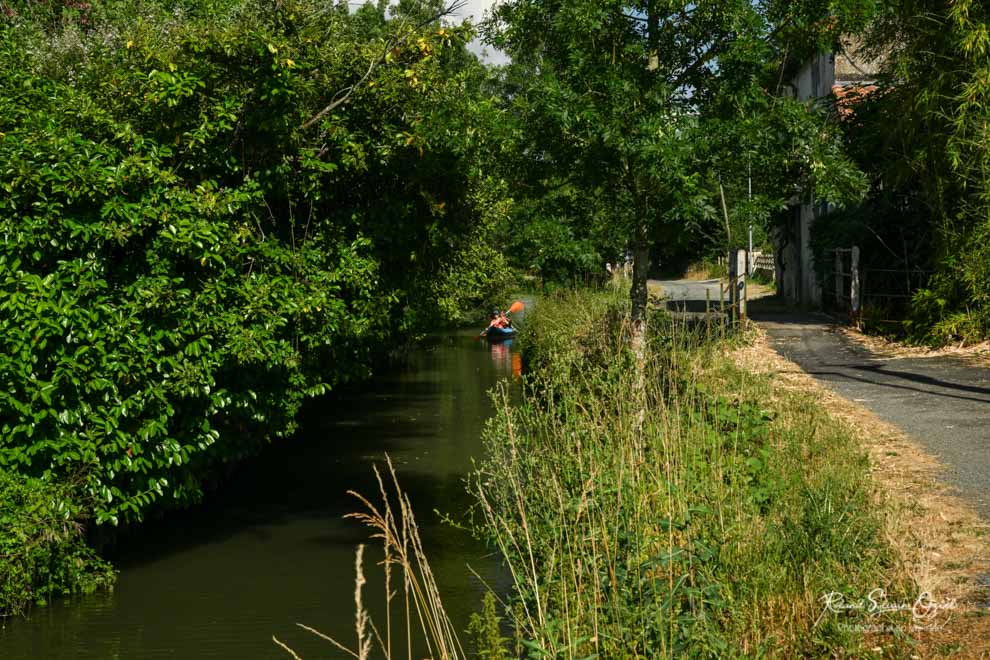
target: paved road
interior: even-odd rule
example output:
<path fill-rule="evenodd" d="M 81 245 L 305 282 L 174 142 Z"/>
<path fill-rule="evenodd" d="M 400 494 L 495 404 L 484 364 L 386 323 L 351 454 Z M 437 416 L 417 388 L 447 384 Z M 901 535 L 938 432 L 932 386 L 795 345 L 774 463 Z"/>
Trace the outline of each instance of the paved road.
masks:
<path fill-rule="evenodd" d="M 750 304 L 750 316 L 766 330 L 772 345 L 779 353 L 844 397 L 857 402 L 907 432 L 945 465 L 945 478 L 986 518 L 990 519 L 990 369 L 973 365 L 954 357 L 884 358 L 839 333 L 827 317 L 760 309 L 759 300 Z"/>
<path fill-rule="evenodd" d="M 841 395 L 860 404 L 907 432 L 945 465 L 945 477 L 985 518 L 990 519 L 990 370 L 953 357 L 887 358 L 875 354 L 864 346 L 843 336 L 827 316 L 788 311 L 773 298 L 749 301 L 749 315 L 767 331 L 772 346 L 782 355 Z M 677 280 L 673 281 L 651 281 L 651 290 L 663 292 L 669 309 L 704 312 L 706 289 L 713 300 L 718 301 L 718 279 L 699 282 Z"/>
<path fill-rule="evenodd" d="M 707 302 L 711 311 L 717 310 L 720 302 L 720 280 L 716 279 L 698 281 L 692 280 L 649 280 L 649 288 L 651 293 L 660 295 L 669 311 L 705 314 Z M 706 302 L 706 290 L 709 296 Z"/>

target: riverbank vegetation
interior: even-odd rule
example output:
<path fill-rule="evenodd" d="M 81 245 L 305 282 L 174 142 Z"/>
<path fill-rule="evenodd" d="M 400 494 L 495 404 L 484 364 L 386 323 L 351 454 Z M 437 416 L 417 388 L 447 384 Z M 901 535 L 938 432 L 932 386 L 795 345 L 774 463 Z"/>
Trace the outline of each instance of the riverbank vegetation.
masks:
<path fill-rule="evenodd" d="M 0 544 L 46 538 L 37 555 L 0 552 L 0 572 L 33 577 L 6 590 L 0 613 L 21 610 L 25 601 L 108 583 L 108 573 L 81 544 L 88 528 L 138 524 L 149 515 L 196 503 L 241 460 L 294 433 L 303 403 L 369 377 L 375 364 L 397 344 L 503 303 L 514 269 L 545 281 L 591 283 L 605 277 L 605 262 L 635 258 L 630 308 L 582 299 L 567 325 L 551 332 L 559 304 L 532 320 L 527 354 L 547 405 L 502 412 L 502 424 L 527 414 L 524 427 L 574 423 L 577 436 L 615 421 L 619 453 L 593 446 L 571 466 L 561 447 L 547 447 L 546 479 L 570 486 L 601 471 L 618 492 L 654 497 L 642 481 L 626 482 L 631 463 L 653 453 L 672 459 L 662 532 L 687 544 L 658 562 L 661 568 L 715 566 L 690 574 L 665 611 L 702 615 L 699 629 L 641 627 L 638 640 L 672 649 L 694 634 L 758 644 L 755 622 L 726 624 L 708 598 L 756 598 L 704 580 L 754 552 L 691 505 L 693 494 L 717 467 L 725 479 L 701 505 L 736 524 L 774 525 L 779 555 L 811 551 L 791 546 L 812 532 L 778 522 L 790 514 L 814 518 L 833 487 L 811 479 L 807 496 L 779 495 L 776 468 L 764 468 L 770 439 L 784 424 L 722 400 L 755 401 L 737 372 L 721 370 L 707 339 L 689 352 L 666 332 L 654 337 L 650 370 L 625 375 L 623 314 L 630 313 L 643 347 L 650 253 L 671 264 L 724 248 L 753 217 L 763 221 L 794 197 L 812 193 L 835 202 L 857 200 L 868 186 L 824 112 L 780 93 L 787 65 L 871 23 L 878 5 L 868 0 L 680 4 L 592 0 L 501 2 L 482 30 L 485 40 L 512 58 L 504 68 L 485 67 L 467 48 L 476 31 L 449 16 L 457 3 L 429 0 L 355 4 L 317 0 L 0 0 L 0 480 L 29 514 L 5 513 Z M 937 83 L 955 92 L 955 115 L 933 102 L 925 118 L 951 116 L 952 139 L 935 164 L 953 168 L 952 205 L 944 205 L 946 287 L 923 306 L 943 337 L 983 329 L 985 157 L 980 86 L 947 78 Z M 948 16 L 958 28 L 941 50 L 959 49 L 980 72 L 987 42 L 973 14 L 953 9 Z M 524 628 L 535 644 L 561 649 L 549 619 L 536 617 Z M 772 621 L 796 649 L 815 643 L 815 635 L 775 614 Z M 741 550 L 728 564 L 709 564 L 713 538 Z M 857 508 L 853 466 L 834 488 Z M 801 601 L 795 572 L 767 582 Z M 488 494 L 492 511 L 529 493 L 496 490 Z M 779 441 L 795 450 L 821 440 L 787 430 Z M 854 545 L 849 556 L 872 557 L 861 570 L 881 564 L 880 549 Z M 652 552 L 661 537 L 652 527 L 634 552 Z M 744 181 L 755 168 L 762 179 L 743 205 Z M 970 299 L 975 302 L 946 326 L 941 315 Z M 610 408 L 609 398 L 631 390 L 627 408 Z M 521 600 L 543 609 L 546 586 Z M 613 554 L 592 572 L 619 570 Z M 44 507 L 15 494 L 46 493 Z M 605 318 L 604 334 L 583 335 Z M 729 451 L 721 437 L 744 438 Z M 505 478 L 525 466 L 509 462 Z"/>
<path fill-rule="evenodd" d="M 219 0 L 211 2 L 0 2 L 0 322 L 0 469 L 10 483 L 39 479 L 67 497 L 71 527 L 138 523 L 150 512 L 192 504 L 237 461 L 294 432 L 302 402 L 368 376 L 373 363 L 395 345 L 436 325 L 463 320 L 498 295 L 511 276 L 492 235 L 507 210 L 508 196 L 493 164 L 501 148 L 499 114 L 485 88 L 485 70 L 465 48 L 472 30 L 443 23 L 444 5 L 433 2 L 367 5 L 354 9 L 338 3 Z M 0 613 L 19 608 L 0 601 Z"/>
<path fill-rule="evenodd" d="M 530 369 L 523 401 L 515 404 L 503 390 L 487 433 L 490 454 L 472 483 L 485 536 L 499 549 L 513 574 L 514 588 L 507 613 L 533 657 L 656 657 L 750 655 L 807 656 L 857 654 L 868 641 L 848 627 L 858 619 L 825 611 L 822 598 L 825 593 L 864 594 L 882 586 L 893 600 L 911 590 L 884 535 L 883 506 L 871 482 L 867 458 L 852 432 L 800 394 L 774 395 L 768 379 L 738 370 L 726 353 L 740 337 L 723 338 L 723 325 L 684 327 L 655 314 L 644 382 L 628 347 L 628 304 L 622 295 L 581 292 L 544 300 L 528 317 L 523 339 Z"/>
<path fill-rule="evenodd" d="M 75 484 L 25 476 L 17 473 L 0 470 L 0 616 L 19 615 L 31 604 L 46 603 L 57 597 L 77 593 L 88 593 L 112 585 L 115 572 L 86 543 L 81 522 L 88 519 L 92 512 L 84 510 Z"/>

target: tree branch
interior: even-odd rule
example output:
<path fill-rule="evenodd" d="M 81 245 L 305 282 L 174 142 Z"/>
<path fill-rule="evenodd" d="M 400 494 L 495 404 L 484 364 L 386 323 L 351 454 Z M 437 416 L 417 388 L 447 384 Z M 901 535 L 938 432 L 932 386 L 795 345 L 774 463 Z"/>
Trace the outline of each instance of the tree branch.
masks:
<path fill-rule="evenodd" d="M 463 7 L 467 0 L 452 0 L 452 2 L 436 14 L 418 24 L 409 32 L 400 38 L 396 38 L 387 40 L 380 55 L 373 59 L 364 74 L 357 82 L 338 91 L 331 100 L 329 104 L 301 125 L 300 129 L 304 130 L 309 128 L 342 104 L 346 103 L 357 89 L 366 83 L 378 66 L 383 62 L 390 51 L 406 42 L 426 26 L 453 14 Z"/>
<path fill-rule="evenodd" d="M 730 38 L 712 45 L 703 55 L 684 70 L 674 81 L 674 86 L 679 87 L 684 84 L 687 78 L 710 61 L 714 57 L 719 54 L 726 44 L 731 43 L 732 39 Z M 769 43 L 790 23 L 789 19 L 778 24 L 764 39 L 764 42 Z"/>

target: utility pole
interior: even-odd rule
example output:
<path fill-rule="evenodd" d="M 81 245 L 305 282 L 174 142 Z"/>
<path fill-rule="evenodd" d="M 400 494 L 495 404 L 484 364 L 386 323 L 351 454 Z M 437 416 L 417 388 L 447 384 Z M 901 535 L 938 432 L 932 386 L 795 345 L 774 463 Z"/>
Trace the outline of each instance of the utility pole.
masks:
<path fill-rule="evenodd" d="M 746 270 L 746 275 L 751 276 L 753 272 L 753 262 L 752 258 L 753 248 L 753 236 L 752 213 L 752 178 L 751 159 L 748 159 L 748 189 L 749 209 L 748 246 Z"/>

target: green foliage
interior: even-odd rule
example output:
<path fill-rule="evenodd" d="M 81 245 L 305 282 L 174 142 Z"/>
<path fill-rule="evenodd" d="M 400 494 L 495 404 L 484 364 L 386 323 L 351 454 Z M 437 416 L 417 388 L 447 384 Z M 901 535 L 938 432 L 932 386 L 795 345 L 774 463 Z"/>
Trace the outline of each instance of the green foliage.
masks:
<path fill-rule="evenodd" d="M 489 43 L 508 52 L 513 61 L 503 73 L 507 111 L 518 127 L 516 157 L 510 164 L 522 200 L 517 208 L 532 238 L 519 231 L 520 238 L 530 243 L 523 266 L 558 279 L 573 280 L 596 259 L 598 272 L 627 248 L 635 249 L 639 278 L 645 278 L 649 246 L 664 264 L 688 253 L 695 257 L 745 242 L 741 228 L 751 222 L 765 235 L 771 214 L 795 194 L 813 190 L 833 201 L 853 200 L 863 192 L 863 178 L 844 155 L 838 133 L 825 126 L 821 112 L 779 94 L 780 68 L 791 53 L 833 43 L 842 30 L 867 19 L 873 2 L 732 3 L 516 0 L 500 3 L 483 29 Z M 727 228 L 721 210 L 720 181 L 732 210 Z M 759 174 L 752 201 L 745 198 L 748 171 Z M 638 282 L 633 309 L 645 306 L 645 283 Z"/>
<path fill-rule="evenodd" d="M 838 219 L 839 227 L 827 227 L 817 240 L 820 251 L 837 245 L 860 244 L 865 268 L 915 270 L 920 275 L 895 293 L 915 295 L 909 303 L 887 309 L 887 316 L 898 315 L 907 320 L 900 332 L 916 342 L 938 344 L 956 341 L 978 341 L 990 335 L 990 296 L 986 284 L 990 275 L 990 155 L 988 130 L 990 114 L 990 40 L 986 29 L 990 15 L 985 4 L 971 0 L 927 2 L 901 0 L 881 4 L 882 11 L 865 39 L 866 54 L 884 61 L 879 88 L 854 103 L 855 114 L 845 125 L 858 164 L 871 175 L 872 188 L 866 204 Z M 865 294 L 869 297 L 871 287 L 885 294 L 892 288 L 887 282 L 867 281 Z"/>
<path fill-rule="evenodd" d="M 505 648 L 509 640 L 502 637 L 500 625 L 502 620 L 498 615 L 496 605 L 496 598 L 491 591 L 485 593 L 482 603 L 482 611 L 478 613 L 472 613 L 467 632 L 474 637 L 475 655 L 483 660 L 507 660 L 511 657 Z"/>
<path fill-rule="evenodd" d="M 389 18 L 385 5 L 355 10 L 303 0 L 279 3 L 103 3 L 64 9 L 60 3 L 11 2 L 0 30 L 0 336 L 0 467 L 51 482 L 78 481 L 98 523 L 138 520 L 151 508 L 196 502 L 209 479 L 272 439 L 292 434 L 302 401 L 369 374 L 372 360 L 395 340 L 438 320 L 454 320 L 507 285 L 507 267 L 491 240 L 506 212 L 502 184 L 491 172 L 493 104 L 481 94 L 484 72 L 464 48 L 471 31 L 418 20 L 432 11 L 428 3 L 409 3 Z M 322 113 L 348 93 L 348 102 Z"/>
<path fill-rule="evenodd" d="M 865 651 L 863 638 L 839 626 L 856 622 L 855 617 L 821 617 L 821 596 L 827 592 L 866 593 L 880 583 L 907 595 L 909 586 L 884 542 L 867 460 L 853 434 L 802 395 L 772 392 L 769 380 L 739 371 L 725 355 L 730 344 L 702 326 L 693 331 L 656 315 L 644 379 L 621 334 L 629 316 L 615 313 L 615 295 L 582 293 L 544 302 L 530 313 L 522 337 L 531 367 L 523 400 L 498 399 L 498 413 L 488 429 L 490 456 L 476 476 L 473 488 L 486 521 L 481 531 L 504 556 L 515 579 L 513 624 L 523 632 L 529 657 L 690 657 L 855 655 Z M 585 323 L 575 324 L 575 309 L 583 310 Z"/>
<path fill-rule="evenodd" d="M 77 593 L 89 593 L 113 584 L 114 574 L 110 566 L 98 558 L 85 542 L 82 523 L 89 515 L 77 501 L 78 493 L 69 485 L 56 485 L 44 480 L 27 477 L 0 469 L 0 617 L 19 615 L 29 604 L 43 604 L 57 597 Z"/>
<path fill-rule="evenodd" d="M 518 340 L 523 354 L 527 370 L 539 373 L 552 372 L 555 378 L 565 382 L 574 374 L 585 368 L 584 361 L 592 357 L 589 345 L 600 336 L 602 329 L 595 322 L 604 319 L 616 320 L 628 310 L 628 305 L 616 286 L 595 296 L 588 296 L 575 289 L 562 289 L 541 299 L 536 312 L 527 314 L 524 329 Z M 613 336 L 618 331 L 614 322 L 609 324 L 609 334 Z"/>
<path fill-rule="evenodd" d="M 606 274 L 603 264 L 610 260 L 614 263 L 621 250 L 595 244 L 601 242 L 598 233 L 581 220 L 587 220 L 574 208 L 574 213 L 580 220 L 576 221 L 569 215 L 560 215 L 560 209 L 551 207 L 546 200 L 528 201 L 516 205 L 517 210 L 508 240 L 508 252 L 517 267 L 539 276 L 544 283 L 571 284 L 593 278 L 600 279 Z M 554 213 L 559 214 L 547 218 L 543 213 Z M 555 203 L 560 203 L 559 196 L 554 196 Z"/>

